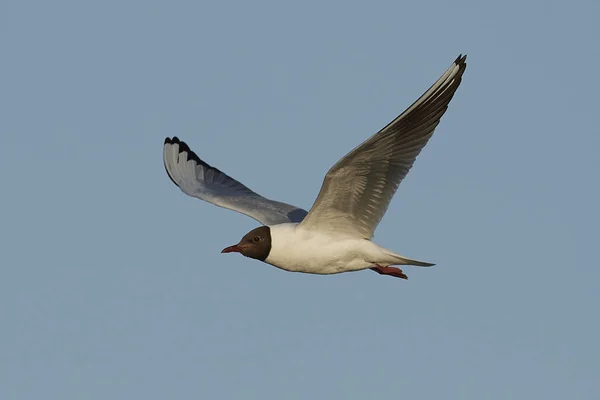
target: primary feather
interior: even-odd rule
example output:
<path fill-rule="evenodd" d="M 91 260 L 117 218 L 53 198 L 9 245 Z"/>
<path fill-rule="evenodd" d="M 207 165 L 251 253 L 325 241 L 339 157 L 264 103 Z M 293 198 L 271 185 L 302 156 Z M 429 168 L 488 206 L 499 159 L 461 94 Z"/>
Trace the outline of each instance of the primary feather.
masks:
<path fill-rule="evenodd" d="M 440 78 L 421 97 L 399 116 L 381 130 L 353 150 L 334 165 L 326 175 L 319 194 L 308 214 L 301 224 L 302 228 L 313 229 L 348 236 L 370 239 L 388 207 L 393 195 L 412 166 L 416 158 L 432 135 L 460 83 L 466 67 L 466 56 L 459 56 Z"/>

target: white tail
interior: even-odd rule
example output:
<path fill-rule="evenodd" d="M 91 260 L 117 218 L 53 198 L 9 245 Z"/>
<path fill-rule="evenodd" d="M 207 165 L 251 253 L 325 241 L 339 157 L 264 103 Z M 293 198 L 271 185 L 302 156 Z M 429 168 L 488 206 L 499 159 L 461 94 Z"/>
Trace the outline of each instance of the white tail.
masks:
<path fill-rule="evenodd" d="M 408 258 L 395 253 L 389 252 L 390 253 L 386 253 L 391 256 L 395 260 L 389 265 L 409 265 L 427 267 L 433 266 L 436 264 L 421 261 Z"/>

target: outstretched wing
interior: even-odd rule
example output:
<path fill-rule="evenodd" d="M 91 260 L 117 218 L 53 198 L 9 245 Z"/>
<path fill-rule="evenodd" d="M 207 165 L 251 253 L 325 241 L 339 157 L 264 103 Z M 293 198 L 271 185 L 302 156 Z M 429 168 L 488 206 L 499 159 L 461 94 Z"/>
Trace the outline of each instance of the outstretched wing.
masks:
<path fill-rule="evenodd" d="M 261 196 L 226 174 L 203 161 L 192 151 L 187 144 L 176 137 L 165 139 L 163 155 L 165 168 L 172 181 L 186 194 L 214 204 L 218 206 L 233 210 L 247 215 L 265 225 L 271 225 L 289 222 L 301 222 L 308 212 L 292 205 L 267 199 Z"/>
<path fill-rule="evenodd" d="M 334 165 L 327 174 L 315 203 L 301 225 L 306 228 L 322 230 L 355 237 L 372 238 L 375 229 L 386 211 L 393 196 L 401 182 L 409 171 L 418 155 L 431 137 L 459 85 L 466 66 L 466 56 L 459 56 L 435 84 L 404 112 L 385 127 L 349 153 Z"/>

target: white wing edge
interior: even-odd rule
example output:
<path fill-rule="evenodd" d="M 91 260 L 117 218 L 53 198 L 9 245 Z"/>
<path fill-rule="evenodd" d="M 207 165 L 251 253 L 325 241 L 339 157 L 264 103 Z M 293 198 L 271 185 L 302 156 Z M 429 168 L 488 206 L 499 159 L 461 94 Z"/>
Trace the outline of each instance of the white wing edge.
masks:
<path fill-rule="evenodd" d="M 308 212 L 295 206 L 267 199 L 261 196 L 221 171 L 211 166 L 202 160 L 191 150 L 187 144 L 176 137 L 168 138 L 164 140 L 163 158 L 165 169 L 169 177 L 185 194 L 228 209 L 247 215 L 265 225 L 271 225 L 289 222 L 300 222 Z"/>

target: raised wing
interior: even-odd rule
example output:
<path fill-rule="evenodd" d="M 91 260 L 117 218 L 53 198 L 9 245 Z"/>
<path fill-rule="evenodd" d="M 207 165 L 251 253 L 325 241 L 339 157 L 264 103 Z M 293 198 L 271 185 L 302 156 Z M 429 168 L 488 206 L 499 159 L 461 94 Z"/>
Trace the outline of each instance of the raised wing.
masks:
<path fill-rule="evenodd" d="M 247 215 L 265 225 L 271 225 L 289 222 L 300 222 L 307 215 L 306 211 L 291 205 L 267 199 L 254 192 L 239 182 L 201 160 L 188 146 L 185 142 L 181 141 L 176 137 L 165 139 L 163 155 L 165 168 L 172 181 L 186 194 L 214 204 L 218 206 L 233 210 Z"/>
<path fill-rule="evenodd" d="M 326 175 L 319 194 L 308 214 L 301 224 L 303 227 L 356 237 L 371 238 L 375 229 L 388 208 L 390 202 L 400 183 L 410 170 L 417 156 L 429 140 L 459 85 L 466 66 L 466 56 L 460 55 L 431 88 L 399 116 L 377 133 L 350 152 L 333 166 Z"/>

